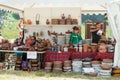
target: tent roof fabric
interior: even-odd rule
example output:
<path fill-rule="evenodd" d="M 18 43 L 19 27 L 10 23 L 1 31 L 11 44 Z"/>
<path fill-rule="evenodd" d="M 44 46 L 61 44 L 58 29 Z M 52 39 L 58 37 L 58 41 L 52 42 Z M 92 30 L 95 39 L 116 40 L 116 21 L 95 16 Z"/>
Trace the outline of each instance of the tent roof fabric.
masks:
<path fill-rule="evenodd" d="M 29 7 L 71 7 L 69 6 L 74 7 L 81 7 L 82 10 L 106 10 L 104 7 L 106 4 L 107 3 L 113 0 L 0 0 L 0 4 L 2 4 L 13 7 L 19 9 L 24 10 L 24 8 Z"/>

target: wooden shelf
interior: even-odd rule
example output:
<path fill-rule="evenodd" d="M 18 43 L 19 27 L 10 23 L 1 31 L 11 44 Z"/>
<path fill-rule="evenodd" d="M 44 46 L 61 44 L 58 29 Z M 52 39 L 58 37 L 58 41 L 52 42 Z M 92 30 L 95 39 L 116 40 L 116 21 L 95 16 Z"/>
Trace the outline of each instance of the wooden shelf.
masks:
<path fill-rule="evenodd" d="M 45 26 L 50 27 L 54 27 L 59 26 L 57 27 L 61 26 L 62 27 L 63 26 L 68 27 L 73 26 L 71 27 L 76 26 L 80 26 L 76 24 L 77 25 L 36 25 L 32 24 L 30 25 L 24 25 L 24 27 L 31 27 L 36 26 L 34 27 Z"/>

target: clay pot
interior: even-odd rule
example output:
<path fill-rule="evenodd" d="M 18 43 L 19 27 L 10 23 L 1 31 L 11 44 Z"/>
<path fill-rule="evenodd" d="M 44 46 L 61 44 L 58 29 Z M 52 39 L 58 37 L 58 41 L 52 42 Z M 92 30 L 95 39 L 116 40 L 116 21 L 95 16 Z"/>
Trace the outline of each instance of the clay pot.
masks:
<path fill-rule="evenodd" d="M 62 64 L 54 64 L 54 68 L 62 68 Z"/>
<path fill-rule="evenodd" d="M 38 60 L 31 60 L 32 63 L 38 63 Z"/>
<path fill-rule="evenodd" d="M 83 44 L 83 52 L 88 52 L 88 46 L 89 48 L 88 44 Z"/>
<path fill-rule="evenodd" d="M 103 59 L 103 62 L 106 63 L 112 63 L 112 59 Z"/>
<path fill-rule="evenodd" d="M 63 19 L 65 19 L 65 17 L 63 13 L 61 17 Z"/>
<path fill-rule="evenodd" d="M 16 65 L 16 67 L 20 67 L 22 65 Z"/>
<path fill-rule="evenodd" d="M 97 52 L 97 45 L 93 44 L 91 44 L 91 48 L 92 52 Z"/>
<path fill-rule="evenodd" d="M 108 65 L 104 64 L 102 64 L 101 67 L 103 70 L 110 70 L 112 67 Z"/>
<path fill-rule="evenodd" d="M 34 71 L 37 71 L 38 69 L 38 67 L 32 67 L 33 72 Z"/>
<path fill-rule="evenodd" d="M 38 67 L 38 64 L 31 64 L 32 67 Z"/>
<path fill-rule="evenodd" d="M 91 61 L 91 64 L 100 64 L 100 61 Z"/>
<path fill-rule="evenodd" d="M 23 62 L 21 61 L 16 61 L 16 64 L 21 64 Z"/>
<path fill-rule="evenodd" d="M 45 69 L 46 74 L 47 73 L 51 72 L 51 69 Z"/>
<path fill-rule="evenodd" d="M 58 72 L 62 72 L 62 68 L 53 68 L 53 72 L 58 73 Z"/>
<path fill-rule="evenodd" d="M 49 20 L 47 18 L 46 23 L 47 25 L 50 24 Z"/>
<path fill-rule="evenodd" d="M 81 61 L 85 62 L 89 62 L 93 59 L 91 58 L 85 58 Z"/>
<path fill-rule="evenodd" d="M 2 70 L 4 65 L 3 63 L 0 63 L 0 70 Z"/>
<path fill-rule="evenodd" d="M 53 68 L 53 72 L 62 72 L 62 61 L 55 61 L 54 64 Z"/>
<path fill-rule="evenodd" d="M 71 67 L 71 61 L 69 60 L 65 61 L 64 62 L 64 67 Z"/>
<path fill-rule="evenodd" d="M 97 76 L 97 73 L 95 72 L 91 72 L 87 74 L 90 76 Z"/>
<path fill-rule="evenodd" d="M 45 62 L 45 67 L 52 67 L 52 62 Z"/>

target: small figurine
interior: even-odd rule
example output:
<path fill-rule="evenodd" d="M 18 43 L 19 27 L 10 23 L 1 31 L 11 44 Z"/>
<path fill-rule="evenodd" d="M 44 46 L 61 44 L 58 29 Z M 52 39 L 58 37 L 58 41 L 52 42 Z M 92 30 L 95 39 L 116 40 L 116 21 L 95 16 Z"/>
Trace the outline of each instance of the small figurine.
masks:
<path fill-rule="evenodd" d="M 65 19 L 64 12 L 61 17 L 63 19 Z"/>
<path fill-rule="evenodd" d="M 69 13 L 68 18 L 69 19 L 71 19 L 71 15 Z"/>
<path fill-rule="evenodd" d="M 46 21 L 47 26 L 49 23 L 50 25 L 50 22 L 48 18 Z"/>

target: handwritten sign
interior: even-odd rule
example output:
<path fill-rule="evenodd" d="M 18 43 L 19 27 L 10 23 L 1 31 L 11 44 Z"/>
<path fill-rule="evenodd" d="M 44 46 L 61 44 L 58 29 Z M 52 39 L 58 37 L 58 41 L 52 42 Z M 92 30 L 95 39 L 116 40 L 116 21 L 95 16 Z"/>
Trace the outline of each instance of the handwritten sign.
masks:
<path fill-rule="evenodd" d="M 37 59 L 37 52 L 28 51 L 27 54 L 27 59 Z"/>

